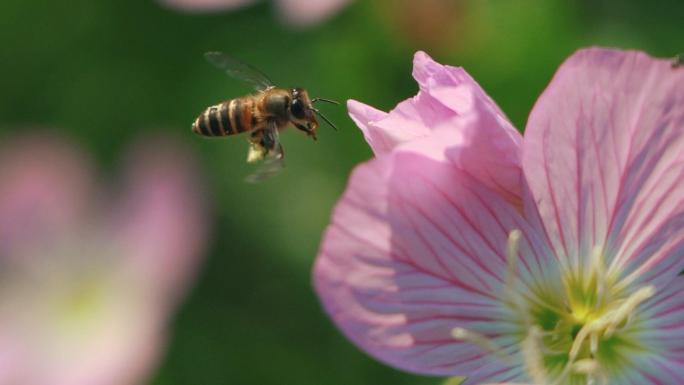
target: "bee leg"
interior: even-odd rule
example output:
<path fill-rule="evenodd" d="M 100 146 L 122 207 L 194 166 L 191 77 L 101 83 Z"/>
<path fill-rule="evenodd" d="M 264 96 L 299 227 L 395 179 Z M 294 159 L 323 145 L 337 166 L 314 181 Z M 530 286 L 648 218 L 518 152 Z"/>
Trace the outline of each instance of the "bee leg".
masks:
<path fill-rule="evenodd" d="M 298 124 L 294 124 L 296 128 L 302 131 L 303 131 L 315 141 L 317 140 L 317 138 L 314 131 L 310 129 L 303 125 Z"/>
<path fill-rule="evenodd" d="M 275 139 L 273 136 L 272 132 L 266 131 L 264 131 L 262 136 L 261 139 L 260 144 L 265 148 L 269 150 L 273 148 L 275 143 Z"/>
<path fill-rule="evenodd" d="M 260 145 L 263 149 L 265 155 L 270 155 L 275 156 L 279 158 L 283 156 L 282 146 L 277 139 L 274 132 L 265 130 L 261 137 Z"/>
<path fill-rule="evenodd" d="M 249 143 L 249 149 L 247 157 L 247 162 L 252 163 L 263 160 L 267 152 L 263 144 L 263 136 L 260 130 L 251 133 L 247 139 Z"/>
<path fill-rule="evenodd" d="M 248 140 L 254 146 L 269 150 L 273 148 L 276 141 L 273 135 L 273 133 L 265 130 L 259 130 L 252 132 Z"/>

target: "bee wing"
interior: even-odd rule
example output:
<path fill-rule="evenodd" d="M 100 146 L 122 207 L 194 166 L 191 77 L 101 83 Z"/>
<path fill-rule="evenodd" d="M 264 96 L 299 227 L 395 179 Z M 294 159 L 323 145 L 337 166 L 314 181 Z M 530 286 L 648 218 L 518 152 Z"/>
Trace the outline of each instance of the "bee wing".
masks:
<path fill-rule="evenodd" d="M 262 140 L 263 145 L 259 144 L 253 144 L 248 155 L 248 159 L 262 159 L 262 163 L 255 172 L 246 177 L 246 182 L 251 183 L 257 183 L 276 175 L 284 168 L 284 154 L 282 145 L 279 141 L 279 135 L 277 125 L 275 121 L 270 123 L 267 128 L 262 129 L 262 134 L 265 140 Z"/>
<path fill-rule="evenodd" d="M 272 81 L 264 74 L 255 68 L 233 57 L 221 52 L 208 52 L 203 56 L 212 64 L 225 72 L 230 76 L 234 78 L 248 83 L 255 87 L 258 90 L 264 90 L 274 86 Z"/>
<path fill-rule="evenodd" d="M 249 175 L 244 180 L 249 183 L 258 183 L 270 178 L 278 174 L 284 167 L 284 163 L 282 155 L 280 158 L 270 157 L 266 158 L 260 166 L 257 171 Z"/>

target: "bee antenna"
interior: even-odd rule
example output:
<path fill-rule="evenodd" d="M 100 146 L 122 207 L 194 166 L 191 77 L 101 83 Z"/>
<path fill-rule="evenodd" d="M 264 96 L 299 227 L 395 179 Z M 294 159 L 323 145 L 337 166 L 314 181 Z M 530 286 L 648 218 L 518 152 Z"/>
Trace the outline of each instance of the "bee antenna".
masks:
<path fill-rule="evenodd" d="M 332 104 L 339 105 L 340 103 L 334 100 L 323 98 L 316 97 L 318 98 L 312 98 L 312 103 L 314 103 L 320 101 Z"/>
<path fill-rule="evenodd" d="M 313 108 L 310 109 L 315 112 L 318 115 L 328 124 L 334 129 L 337 131 L 338 129 L 330 120 L 317 109 Z"/>

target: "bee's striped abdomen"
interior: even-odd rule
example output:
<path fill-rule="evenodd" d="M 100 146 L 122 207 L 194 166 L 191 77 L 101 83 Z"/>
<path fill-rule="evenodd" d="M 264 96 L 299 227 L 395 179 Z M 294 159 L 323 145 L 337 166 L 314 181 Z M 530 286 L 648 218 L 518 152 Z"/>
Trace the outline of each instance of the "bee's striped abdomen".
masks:
<path fill-rule="evenodd" d="M 253 130 L 255 122 L 255 103 L 252 97 L 245 97 L 243 98 L 236 98 L 208 108 L 201 114 L 198 117 L 193 124 L 192 128 L 195 133 L 205 136 L 222 136 L 231 135 Z"/>
<path fill-rule="evenodd" d="M 231 135 L 230 126 L 225 125 L 228 121 L 227 102 L 209 107 L 199 115 L 193 124 L 192 127 L 193 132 L 205 136 L 220 136 Z"/>

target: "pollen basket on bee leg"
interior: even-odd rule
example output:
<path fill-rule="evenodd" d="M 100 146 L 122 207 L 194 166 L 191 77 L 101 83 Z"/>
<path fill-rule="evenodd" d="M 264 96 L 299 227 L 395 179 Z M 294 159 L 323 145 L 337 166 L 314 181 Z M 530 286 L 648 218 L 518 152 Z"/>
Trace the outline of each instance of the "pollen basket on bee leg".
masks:
<path fill-rule="evenodd" d="M 267 153 L 267 151 L 264 147 L 259 144 L 255 143 L 250 143 L 247 158 L 247 163 L 254 163 L 260 161 L 264 159 Z"/>

